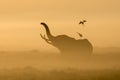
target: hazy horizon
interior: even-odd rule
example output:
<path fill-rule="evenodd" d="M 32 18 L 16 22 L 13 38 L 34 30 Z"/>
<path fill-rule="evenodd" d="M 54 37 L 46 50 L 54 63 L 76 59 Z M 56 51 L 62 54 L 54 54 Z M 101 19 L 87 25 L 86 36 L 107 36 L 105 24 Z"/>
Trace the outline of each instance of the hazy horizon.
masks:
<path fill-rule="evenodd" d="M 0 80 L 84 80 L 120 80 L 120 8 L 119 10 L 120 4 L 120 0 L 73 0 L 17 0 L 1 0 L 0 3 Z M 49 28 L 53 35 L 58 37 L 53 37 L 49 32 Z M 45 39 L 47 31 L 49 39 Z M 85 19 L 87 21 L 83 26 L 80 22 L 84 23 Z M 61 34 L 62 36 L 56 36 Z M 44 22 L 41 24 L 39 23 Z M 46 23 L 48 26 L 47 28 Z"/>
<path fill-rule="evenodd" d="M 120 47 L 120 31 L 119 33 L 120 26 L 120 22 L 119 24 L 120 18 L 120 11 L 118 7 L 120 7 L 119 2 L 120 4 L 120 0 L 106 0 L 102 1 L 94 0 L 81 0 L 71 1 L 65 0 L 67 1 L 62 0 L 58 1 L 52 0 L 53 1 L 47 0 L 22 0 L 18 1 L 14 0 L 8 1 L 10 0 L 3 0 L 5 1 L 1 1 L 0 6 L 1 11 L 0 12 L 0 34 L 1 38 L 0 45 L 0 50 L 29 50 L 33 49 L 44 50 L 48 49 L 53 50 L 55 48 L 50 45 L 48 45 L 44 40 L 43 41 L 39 35 L 40 33 L 45 34 L 45 29 L 38 23 L 42 22 L 46 22 L 49 26 L 52 34 L 55 35 L 60 35 L 65 34 L 77 39 L 79 38 L 79 37 L 76 32 L 79 32 L 83 34 L 85 38 L 86 38 L 92 43 L 94 47 Z M 80 20 L 84 20 L 82 19 L 86 19 L 87 21 L 84 27 L 78 24 Z"/>

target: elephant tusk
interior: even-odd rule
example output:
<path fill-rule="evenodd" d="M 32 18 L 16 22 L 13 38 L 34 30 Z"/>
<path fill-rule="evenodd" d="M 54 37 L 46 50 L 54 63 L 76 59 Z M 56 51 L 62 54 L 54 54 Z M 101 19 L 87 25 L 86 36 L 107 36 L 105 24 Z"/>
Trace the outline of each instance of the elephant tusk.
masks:
<path fill-rule="evenodd" d="M 41 38 L 45 40 L 48 44 L 52 44 L 52 42 L 50 42 L 50 40 L 45 37 L 45 34 L 44 36 L 41 34 L 40 33 Z"/>

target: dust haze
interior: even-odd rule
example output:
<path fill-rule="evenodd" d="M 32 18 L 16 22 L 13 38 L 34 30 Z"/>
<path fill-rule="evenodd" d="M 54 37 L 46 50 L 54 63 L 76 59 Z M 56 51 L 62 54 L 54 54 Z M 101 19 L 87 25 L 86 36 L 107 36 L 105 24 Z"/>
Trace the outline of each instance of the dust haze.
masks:
<path fill-rule="evenodd" d="M 46 80 L 53 80 L 51 79 L 62 80 L 78 79 L 87 80 L 104 80 L 102 79 L 109 80 L 113 80 L 117 79 L 118 80 L 120 79 L 119 74 L 120 76 L 120 63 L 119 65 L 120 59 L 120 48 L 94 48 L 94 51 L 92 55 L 87 56 L 83 55 L 77 56 L 70 56 L 69 54 L 65 56 L 61 56 L 59 52 L 50 52 L 46 51 L 42 52 L 38 50 L 22 51 L 1 51 L 0 54 L 0 79 L 5 80 L 27 80 L 32 80 L 30 79 L 39 80 L 39 79 Z"/>
<path fill-rule="evenodd" d="M 120 0 L 103 0 L 105 1 L 99 0 L 77 0 L 73 1 L 67 0 L 18 0 L 2 0 L 0 3 L 0 80 L 120 80 L 120 22 Z"/>

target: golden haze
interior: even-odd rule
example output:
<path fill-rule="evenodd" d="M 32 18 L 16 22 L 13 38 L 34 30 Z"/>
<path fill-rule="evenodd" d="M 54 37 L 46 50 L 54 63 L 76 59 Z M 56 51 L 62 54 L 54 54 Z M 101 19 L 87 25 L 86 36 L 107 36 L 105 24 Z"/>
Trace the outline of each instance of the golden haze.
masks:
<path fill-rule="evenodd" d="M 73 37 L 77 39 L 79 37 L 76 33 L 76 32 L 80 32 L 84 34 L 84 37 L 88 38 L 93 44 L 94 46 L 103 47 L 112 47 L 112 46 L 116 47 L 120 47 L 120 35 L 119 37 L 120 31 L 119 33 L 120 27 L 120 22 L 119 24 L 120 18 L 120 8 L 119 10 L 120 4 L 119 6 L 120 2 L 119 0 L 108 0 L 101 1 L 95 0 L 74 0 L 76 1 L 64 0 L 57 1 L 55 0 L 22 0 L 18 1 L 14 0 L 2 0 L 0 4 L 0 35 L 1 39 L 0 44 L 0 49 L 3 50 L 29 50 L 34 49 L 45 50 L 43 49 L 50 47 L 48 48 L 52 50 L 55 49 L 51 46 L 50 46 L 43 41 L 39 35 L 39 33 L 45 34 L 45 31 L 39 23 L 43 21 L 47 23 L 49 25 L 51 32 L 55 35 L 61 34 L 65 34 Z M 85 25 L 85 28 L 80 25 L 78 25 L 79 21 L 83 19 L 86 19 L 87 21 Z"/>

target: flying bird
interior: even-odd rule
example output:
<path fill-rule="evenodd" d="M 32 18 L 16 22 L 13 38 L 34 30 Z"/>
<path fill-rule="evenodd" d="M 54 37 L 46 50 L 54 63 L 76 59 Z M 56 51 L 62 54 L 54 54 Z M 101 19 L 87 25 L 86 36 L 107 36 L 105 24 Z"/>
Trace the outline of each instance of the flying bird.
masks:
<path fill-rule="evenodd" d="M 77 32 L 77 33 L 80 37 L 84 37 L 83 36 L 81 33 Z"/>
<path fill-rule="evenodd" d="M 79 24 L 85 25 L 83 24 L 88 21 L 84 20 L 82 21 L 80 21 Z"/>

